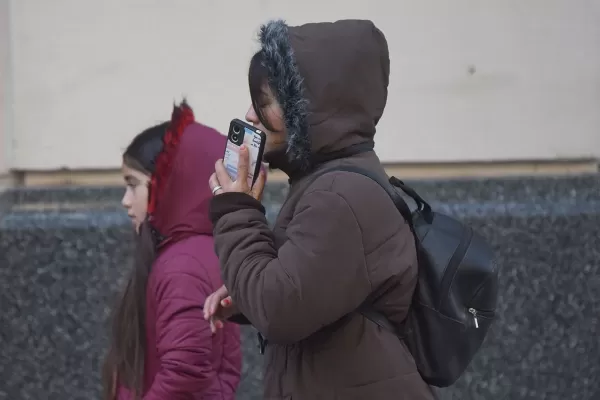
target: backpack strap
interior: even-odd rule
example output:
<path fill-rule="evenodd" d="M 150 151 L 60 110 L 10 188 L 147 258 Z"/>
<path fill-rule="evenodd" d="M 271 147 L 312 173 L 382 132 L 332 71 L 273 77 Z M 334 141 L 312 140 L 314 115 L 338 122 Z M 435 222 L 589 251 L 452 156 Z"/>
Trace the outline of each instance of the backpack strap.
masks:
<path fill-rule="evenodd" d="M 389 178 L 389 183 L 393 186 L 399 188 L 415 202 L 417 206 L 417 209 L 424 218 L 427 223 L 431 224 L 433 219 L 433 215 L 431 207 L 415 190 L 408 186 L 401 180 L 393 176 Z"/>

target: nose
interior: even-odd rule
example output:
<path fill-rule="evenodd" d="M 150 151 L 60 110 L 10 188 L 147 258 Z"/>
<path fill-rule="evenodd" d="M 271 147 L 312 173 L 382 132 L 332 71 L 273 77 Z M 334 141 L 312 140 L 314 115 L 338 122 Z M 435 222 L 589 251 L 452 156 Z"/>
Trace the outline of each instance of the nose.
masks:
<path fill-rule="evenodd" d="M 247 121 L 255 125 L 261 124 L 260 123 L 260 121 L 253 106 L 251 104 L 245 116 L 246 121 Z"/>
<path fill-rule="evenodd" d="M 131 203 L 129 194 L 129 190 L 125 190 L 121 203 L 123 207 L 127 209 L 131 208 Z"/>

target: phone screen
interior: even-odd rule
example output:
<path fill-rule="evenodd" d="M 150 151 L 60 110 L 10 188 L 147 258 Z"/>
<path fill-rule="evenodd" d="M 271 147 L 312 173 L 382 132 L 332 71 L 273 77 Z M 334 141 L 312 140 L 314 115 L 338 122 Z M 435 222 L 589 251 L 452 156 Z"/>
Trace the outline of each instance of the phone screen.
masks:
<path fill-rule="evenodd" d="M 248 182 L 250 186 L 253 184 L 258 162 L 261 154 L 262 138 L 260 131 L 256 132 L 247 127 L 234 124 L 229 133 L 223 163 L 230 177 L 235 181 L 238 176 L 238 164 L 240 147 L 242 143 L 249 149 L 250 165 L 248 177 Z M 239 127 L 236 133 L 235 127 Z"/>

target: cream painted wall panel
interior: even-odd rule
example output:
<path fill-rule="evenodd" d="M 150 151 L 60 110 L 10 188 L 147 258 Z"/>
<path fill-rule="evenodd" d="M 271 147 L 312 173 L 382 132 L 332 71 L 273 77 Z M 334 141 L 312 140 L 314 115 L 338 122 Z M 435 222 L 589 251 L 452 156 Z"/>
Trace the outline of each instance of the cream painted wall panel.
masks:
<path fill-rule="evenodd" d="M 196 111 L 198 119 L 223 130 L 230 118 L 243 114 L 248 104 L 245 73 L 252 46 L 252 37 L 260 12 L 249 2 L 241 2 L 238 11 L 249 16 L 256 15 L 250 23 L 228 17 L 231 7 L 224 2 L 194 1 L 55 0 L 51 2 L 30 0 L 19 0 L 14 7 L 15 33 L 15 100 L 17 112 L 16 125 L 15 167 L 27 169 L 116 167 L 120 162 L 120 153 L 134 135 L 149 125 L 169 117 L 172 103 L 186 95 Z M 235 25 L 225 29 L 225 22 Z M 230 28 L 232 35 L 223 35 Z"/>
<path fill-rule="evenodd" d="M 8 134 L 10 119 L 9 120 L 10 106 L 8 103 L 10 100 L 10 84 L 11 80 L 9 56 L 9 0 L 0 0 L 0 190 L 2 185 L 2 176 L 8 172 L 10 143 L 10 138 Z"/>
<path fill-rule="evenodd" d="M 231 118 L 243 116 L 249 104 L 246 81 L 247 63 L 256 46 L 254 39 L 258 25 L 269 18 L 284 17 L 290 24 L 344 18 L 372 18 L 385 33 L 390 45 L 392 73 L 388 106 L 377 135 L 377 150 L 385 161 L 430 161 L 580 158 L 600 156 L 600 2 L 593 0 L 471 0 L 331 1 L 247 0 L 238 2 L 185 0 L 17 0 L 12 7 L 14 62 L 14 167 L 22 169 L 85 168 L 108 168 L 118 166 L 120 152 L 134 134 L 153 123 L 169 117 L 171 103 L 186 94 L 200 120 L 224 131 Z"/>

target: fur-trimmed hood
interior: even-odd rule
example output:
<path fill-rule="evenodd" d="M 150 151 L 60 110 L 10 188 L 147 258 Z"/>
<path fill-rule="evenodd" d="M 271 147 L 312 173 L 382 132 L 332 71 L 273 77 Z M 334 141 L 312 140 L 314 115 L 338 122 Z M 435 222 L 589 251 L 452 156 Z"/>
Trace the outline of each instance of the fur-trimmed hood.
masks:
<path fill-rule="evenodd" d="M 299 26 L 287 26 L 283 20 L 274 20 L 267 23 L 261 27 L 259 39 L 269 77 L 269 82 L 283 110 L 288 136 L 287 159 L 302 170 L 307 171 L 314 163 L 315 155 L 331 153 L 352 145 L 373 139 L 377 124 L 385 108 L 389 78 L 389 56 L 387 43 L 383 33 L 369 20 L 344 20 L 331 23 L 312 23 Z"/>

